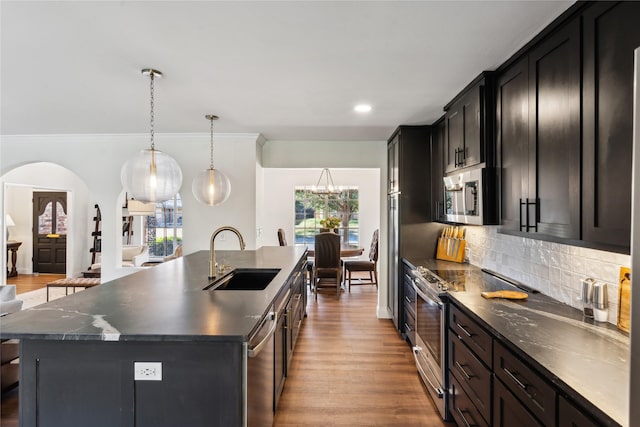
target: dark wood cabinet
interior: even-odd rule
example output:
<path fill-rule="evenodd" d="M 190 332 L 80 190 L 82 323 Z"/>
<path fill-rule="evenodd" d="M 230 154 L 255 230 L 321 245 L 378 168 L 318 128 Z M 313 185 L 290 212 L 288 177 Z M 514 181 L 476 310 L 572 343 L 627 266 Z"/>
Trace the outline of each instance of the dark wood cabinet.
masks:
<path fill-rule="evenodd" d="M 506 386 L 513 395 L 517 397 L 530 412 L 545 425 L 554 425 L 556 414 L 556 393 L 553 387 L 548 383 L 537 373 L 499 342 L 496 342 L 494 346 L 494 357 L 493 368 L 495 376 Z"/>
<path fill-rule="evenodd" d="M 498 427 L 510 427 L 514 426 L 523 427 L 545 427 L 545 424 L 540 423 L 526 408 L 502 383 L 498 378 L 494 382 L 494 420 L 492 425 Z M 550 427 L 556 424 L 549 424 Z"/>
<path fill-rule="evenodd" d="M 412 277 L 409 270 L 412 268 L 403 260 L 403 275 L 404 297 L 404 301 L 403 305 L 404 309 L 404 324 L 403 333 L 405 337 L 413 347 L 416 344 L 415 339 L 415 326 L 416 328 L 415 320 L 416 314 L 415 316 L 416 293 L 413 284 Z"/>
<path fill-rule="evenodd" d="M 459 426 L 473 425 L 482 426 L 486 425 L 510 427 L 532 426 L 586 427 L 618 425 L 596 407 L 589 408 L 588 404 L 581 402 L 579 395 L 573 395 L 570 401 L 565 391 L 558 387 L 553 378 L 548 378 L 536 361 L 513 349 L 510 342 L 492 332 L 489 326 L 469 312 L 465 307 L 452 302 L 449 304 L 447 373 L 448 377 L 448 402 L 451 415 Z"/>
<path fill-rule="evenodd" d="M 431 221 L 430 162 L 430 126 L 399 126 L 388 142 L 388 273 L 387 308 L 391 313 L 395 325 L 400 332 L 404 329 L 404 290 L 402 279 L 401 259 L 406 248 L 421 244 L 421 236 L 411 232 L 413 226 L 420 226 Z"/>
<path fill-rule="evenodd" d="M 529 119 L 529 98 L 528 57 L 526 56 L 499 75 L 497 83 L 498 92 L 496 105 L 496 134 L 498 145 L 499 157 L 501 212 L 501 228 L 513 231 L 520 231 L 523 223 L 521 204 L 523 196 L 527 193 L 528 173 Z"/>
<path fill-rule="evenodd" d="M 583 240 L 594 243 L 621 247 L 628 252 L 630 245 L 631 202 L 631 158 L 632 150 L 634 49 L 640 45 L 640 2 L 596 2 L 584 12 L 583 109 L 583 204 Z"/>
<path fill-rule="evenodd" d="M 586 415 L 584 411 L 575 406 L 561 395 L 558 400 L 558 427 L 600 427 L 601 425 Z"/>
<path fill-rule="evenodd" d="M 529 170 L 528 193 L 525 197 L 535 202 L 535 215 L 529 214 L 530 222 L 526 224 L 529 231 L 536 232 L 569 239 L 580 239 L 580 154 L 581 144 L 580 125 L 581 79 L 580 20 L 574 19 L 546 39 L 529 54 L 529 143 Z"/>
<path fill-rule="evenodd" d="M 451 415 L 458 426 L 467 426 L 488 427 L 492 424 L 486 422 L 463 389 L 455 376 L 451 376 L 448 396 L 449 402 L 449 407 Z"/>
<path fill-rule="evenodd" d="M 464 343 L 461 338 L 455 334 L 449 334 L 449 368 L 451 375 L 457 378 L 467 397 L 473 404 L 477 411 L 484 419 L 488 424 L 491 419 L 491 387 L 492 379 L 491 370 L 483 364 L 480 360 Z"/>
<path fill-rule="evenodd" d="M 444 187 L 443 180 L 445 167 L 444 164 L 445 130 L 445 120 L 444 116 L 432 125 L 431 134 L 431 201 L 432 211 L 431 216 L 434 221 L 444 221 Z"/>
<path fill-rule="evenodd" d="M 498 80 L 498 134 L 501 153 L 501 169 L 502 219 L 503 229 L 543 234 L 568 239 L 580 239 L 580 161 L 581 139 L 580 131 L 581 73 L 580 20 L 575 19 L 542 41 L 523 58 L 501 74 Z"/>
<path fill-rule="evenodd" d="M 493 135 L 494 123 L 493 119 L 494 101 L 494 72 L 484 72 L 476 79 L 445 107 L 444 126 L 445 132 L 444 153 L 446 174 L 460 168 L 471 166 L 486 162 L 493 166 L 493 154 L 494 140 Z"/>
<path fill-rule="evenodd" d="M 455 305 L 451 305 L 449 311 L 449 324 L 447 360 L 449 380 L 449 387 L 448 400 L 450 413 L 459 425 L 491 425 L 492 394 L 492 373 L 491 369 L 492 355 L 492 338 L 478 323 L 474 321 Z"/>

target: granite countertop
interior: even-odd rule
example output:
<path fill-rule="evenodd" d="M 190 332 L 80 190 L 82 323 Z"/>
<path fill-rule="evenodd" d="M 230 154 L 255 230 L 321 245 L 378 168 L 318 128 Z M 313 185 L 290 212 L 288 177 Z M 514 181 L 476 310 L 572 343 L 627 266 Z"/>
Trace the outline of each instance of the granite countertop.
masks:
<path fill-rule="evenodd" d="M 146 341 L 189 341 L 222 340 L 247 341 L 259 321 L 268 310 L 300 259 L 306 255 L 306 247 L 264 247 L 254 251 L 216 251 L 217 262 L 237 268 L 280 268 L 281 270 L 269 285 L 261 291 L 202 290 L 208 285 L 209 251 L 202 251 L 176 259 L 51 302 L 3 317 L 0 338 L 63 340 Z"/>
<path fill-rule="evenodd" d="M 459 291 L 448 292 L 448 296 L 454 304 L 462 306 L 486 323 L 492 333 L 504 340 L 506 345 L 525 359 L 538 364 L 538 369 L 561 390 L 577 401 L 600 411 L 621 425 L 628 425 L 630 342 L 628 335 L 621 332 L 612 324 L 585 320 L 581 311 L 540 293 L 530 293 L 526 301 L 513 301 L 498 299 L 484 299 L 480 292 L 511 288 L 507 284 L 492 277 L 475 266 L 436 260 L 418 259 L 408 259 L 415 266 L 420 265 L 439 272 L 443 279 L 457 281 Z"/>

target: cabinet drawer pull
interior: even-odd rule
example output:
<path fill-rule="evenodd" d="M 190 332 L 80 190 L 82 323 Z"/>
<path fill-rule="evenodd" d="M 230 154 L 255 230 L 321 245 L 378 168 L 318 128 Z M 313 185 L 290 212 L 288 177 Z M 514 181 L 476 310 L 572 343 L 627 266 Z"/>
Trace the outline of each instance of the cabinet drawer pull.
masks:
<path fill-rule="evenodd" d="M 465 425 L 465 427 L 468 427 L 475 426 L 475 424 L 470 424 L 464 415 L 463 411 L 459 408 L 456 408 L 456 410 L 463 421 Z"/>
<path fill-rule="evenodd" d="M 413 301 L 407 296 L 405 296 L 405 301 L 409 303 L 413 303 Z"/>
<path fill-rule="evenodd" d="M 405 330 L 409 331 L 407 332 L 412 332 L 413 330 L 413 329 L 410 325 L 405 322 Z"/>
<path fill-rule="evenodd" d="M 513 372 L 513 373 L 509 370 L 505 368 L 503 368 L 504 372 L 521 388 L 526 391 L 527 389 L 527 385 L 521 382 L 521 381 L 515 376 L 519 374 L 517 372 Z"/>
<path fill-rule="evenodd" d="M 461 371 L 468 381 L 469 380 L 475 375 L 473 375 L 469 374 L 464 368 L 457 360 L 455 363 L 455 364 L 457 368 Z"/>
<path fill-rule="evenodd" d="M 456 326 L 462 330 L 468 337 L 472 337 L 473 335 L 472 333 L 468 331 L 465 327 L 461 325 L 457 322 L 456 321 Z"/>

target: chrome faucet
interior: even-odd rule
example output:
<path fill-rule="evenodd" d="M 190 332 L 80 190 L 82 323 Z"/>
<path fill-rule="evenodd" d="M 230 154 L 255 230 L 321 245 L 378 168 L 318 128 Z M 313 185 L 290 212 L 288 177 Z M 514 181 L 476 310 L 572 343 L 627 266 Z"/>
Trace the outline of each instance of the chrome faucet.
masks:
<path fill-rule="evenodd" d="M 214 231 L 211 236 L 210 243 L 210 256 L 209 275 L 209 279 L 214 279 L 217 274 L 217 264 L 215 259 L 215 255 L 214 242 L 218 234 L 225 231 L 230 231 L 234 233 L 238 238 L 241 251 L 245 250 L 245 242 L 240 232 L 236 228 L 229 226 L 223 226 Z"/>

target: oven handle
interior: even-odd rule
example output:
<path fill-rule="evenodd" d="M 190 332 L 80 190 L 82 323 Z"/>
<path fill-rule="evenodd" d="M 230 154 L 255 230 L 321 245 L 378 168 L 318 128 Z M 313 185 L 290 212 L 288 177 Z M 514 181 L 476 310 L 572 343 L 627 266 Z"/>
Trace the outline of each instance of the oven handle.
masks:
<path fill-rule="evenodd" d="M 442 308 L 443 304 L 441 301 L 434 300 L 434 299 L 428 296 L 419 288 L 415 282 L 413 282 L 413 286 L 418 296 L 425 301 L 429 301 L 432 302 Z"/>
<path fill-rule="evenodd" d="M 424 351 L 421 347 L 417 345 L 413 347 L 413 354 L 417 369 L 419 370 L 421 375 L 428 383 L 434 390 L 436 393 L 438 398 L 443 398 L 444 393 L 442 389 L 438 387 L 435 387 L 423 369 L 421 364 L 418 359 L 418 353 Z M 431 368 L 428 364 L 427 366 L 430 371 L 432 375 L 438 377 L 433 372 Z"/>

